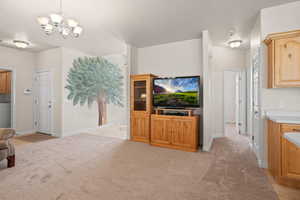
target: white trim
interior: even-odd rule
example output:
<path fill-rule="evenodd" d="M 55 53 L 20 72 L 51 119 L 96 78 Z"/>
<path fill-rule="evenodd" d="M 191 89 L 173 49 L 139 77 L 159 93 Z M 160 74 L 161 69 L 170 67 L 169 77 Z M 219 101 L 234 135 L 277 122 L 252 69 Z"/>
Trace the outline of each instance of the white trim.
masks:
<path fill-rule="evenodd" d="M 133 47 L 129 45 L 127 45 L 127 80 L 127 89 L 126 93 L 127 97 L 127 140 L 130 140 L 131 134 L 131 110 L 130 112 L 131 104 L 130 106 L 131 100 L 130 101 L 131 96 L 131 71 L 133 63 L 132 57 L 135 52 L 133 52 Z"/>
<path fill-rule="evenodd" d="M 206 144 L 203 144 L 203 149 L 202 147 L 203 151 L 209 152 L 211 149 L 214 138 L 215 137 L 211 137 L 210 141 Z"/>
<path fill-rule="evenodd" d="M 16 69 L 15 69 L 11 67 L 6 67 L 0 66 L 0 69 L 4 70 L 8 70 L 12 72 L 11 89 L 11 128 L 16 129 L 16 97 L 15 99 L 16 95 Z"/>
<path fill-rule="evenodd" d="M 213 109 L 213 100 L 214 102 L 212 87 L 213 89 L 212 72 L 213 74 L 212 69 L 213 70 L 211 66 L 212 64 L 212 48 L 209 33 L 207 30 L 203 30 L 205 31 L 202 31 L 202 56 L 203 76 L 202 81 L 203 91 L 202 89 L 203 95 L 203 117 L 202 115 L 203 123 L 203 129 L 202 133 L 203 137 L 203 149 L 204 151 L 208 151 L 210 150 L 214 134 L 214 129 L 213 120 L 214 116 Z"/>
<path fill-rule="evenodd" d="M 16 135 L 21 136 L 19 135 L 24 135 L 36 133 L 37 131 L 33 129 L 34 130 L 28 130 L 16 131 Z"/>
<path fill-rule="evenodd" d="M 64 132 L 61 137 L 63 138 L 66 137 L 75 135 L 85 133 L 93 132 L 97 130 L 97 128 L 84 128 L 86 129 L 82 129 L 74 131 Z"/>
<path fill-rule="evenodd" d="M 225 137 L 225 133 L 223 132 L 215 132 L 214 138 L 220 138 Z"/>
<path fill-rule="evenodd" d="M 54 132 L 54 114 L 53 116 L 55 106 L 53 105 L 55 104 L 54 97 L 54 87 L 53 74 L 53 70 L 50 68 L 44 69 L 44 68 L 42 69 L 37 69 L 34 71 L 33 82 L 33 105 L 34 103 L 33 108 L 34 116 L 33 127 L 38 131 L 35 123 L 37 120 L 37 107 L 35 102 L 36 102 L 37 95 L 38 95 L 36 87 L 37 87 L 36 82 L 37 81 L 36 78 L 39 73 L 47 72 L 49 73 L 51 92 L 50 94 L 51 98 L 52 108 L 50 111 L 50 116 L 51 114 L 50 121 L 50 133 L 45 133 L 53 136 L 57 136 L 56 135 Z"/>

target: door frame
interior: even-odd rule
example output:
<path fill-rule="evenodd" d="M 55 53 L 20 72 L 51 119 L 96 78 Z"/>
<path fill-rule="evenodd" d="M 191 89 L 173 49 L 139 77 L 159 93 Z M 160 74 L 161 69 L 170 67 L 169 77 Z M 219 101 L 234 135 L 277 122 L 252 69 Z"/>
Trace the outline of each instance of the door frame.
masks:
<path fill-rule="evenodd" d="M 247 131 L 247 96 L 246 91 L 247 86 L 246 81 L 246 68 L 228 68 L 223 70 L 223 110 L 223 136 L 225 136 L 226 123 L 225 120 L 225 107 L 224 100 L 225 102 L 224 80 L 225 82 L 224 76 L 226 71 L 235 72 L 236 72 L 236 74 L 240 76 L 240 77 L 243 81 L 241 83 L 241 93 L 243 101 L 242 105 L 243 105 L 244 109 L 240 110 L 240 115 L 244 116 L 243 117 L 243 123 L 242 127 L 239 128 L 242 129 L 241 135 L 246 135 Z M 236 84 L 236 79 L 234 81 Z M 234 89 L 236 89 L 235 87 Z M 243 90 L 244 88 L 245 90 Z M 236 116 L 236 113 L 235 114 Z"/>
<path fill-rule="evenodd" d="M 48 133 L 44 133 L 46 134 L 53 135 L 51 136 L 55 135 L 54 130 L 54 117 L 53 113 L 54 103 L 54 93 L 53 88 L 54 90 L 53 72 L 52 69 L 36 69 L 34 73 L 33 82 L 33 86 L 34 90 L 33 94 L 34 98 L 33 97 L 34 111 L 34 117 L 33 126 L 37 133 L 39 131 L 37 125 L 37 112 L 38 114 L 37 100 L 36 100 L 38 95 L 37 84 L 37 77 L 39 73 L 49 72 L 50 85 L 51 89 L 50 94 L 51 103 L 52 107 L 50 111 L 50 132 Z"/>
<path fill-rule="evenodd" d="M 11 71 L 12 74 L 11 79 L 11 128 L 16 129 L 16 103 L 15 99 L 16 93 L 16 69 L 12 68 L 13 67 L 0 66 L 1 71 L 2 70 L 6 70 Z"/>
<path fill-rule="evenodd" d="M 265 138 L 264 135 L 264 123 L 262 115 L 261 95 L 261 91 L 263 84 L 263 70 L 262 65 L 261 63 L 263 58 L 262 55 L 262 49 L 260 46 L 255 48 L 254 49 L 251 53 L 251 58 L 250 81 L 250 105 L 251 113 L 250 111 L 251 131 L 250 136 L 252 148 L 256 156 L 258 161 L 258 165 L 263 168 L 266 168 L 267 164 L 265 159 L 264 158 L 264 150 L 265 152 L 264 145 Z M 254 73 L 256 69 L 257 71 L 258 78 L 257 85 L 258 83 L 257 90 L 257 99 L 255 100 L 255 88 L 254 85 L 255 78 Z M 258 105 L 254 105 L 256 100 Z M 257 131 L 255 131 L 255 126 L 256 128 Z"/>

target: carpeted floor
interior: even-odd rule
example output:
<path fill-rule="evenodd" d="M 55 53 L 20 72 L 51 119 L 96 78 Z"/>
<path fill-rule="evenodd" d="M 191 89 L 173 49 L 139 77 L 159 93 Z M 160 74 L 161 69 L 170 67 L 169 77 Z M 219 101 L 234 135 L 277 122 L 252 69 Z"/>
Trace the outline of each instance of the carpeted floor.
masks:
<path fill-rule="evenodd" d="M 227 138 L 216 139 L 211 153 L 191 153 L 149 146 L 145 144 L 86 134 L 82 134 L 61 139 L 53 139 L 25 145 L 17 145 L 16 168 L 5 169 L 6 162 L 0 162 L 0 200 L 7 200 L 141 200 L 274 200 L 278 199 L 262 169 L 258 168 L 253 154 L 246 139 L 237 135 Z"/>

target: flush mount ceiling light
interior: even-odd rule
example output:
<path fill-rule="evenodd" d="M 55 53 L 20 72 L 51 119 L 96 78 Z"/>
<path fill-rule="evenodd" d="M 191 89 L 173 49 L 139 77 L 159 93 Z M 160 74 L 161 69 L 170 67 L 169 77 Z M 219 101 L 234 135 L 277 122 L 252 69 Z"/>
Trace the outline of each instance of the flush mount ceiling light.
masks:
<path fill-rule="evenodd" d="M 241 39 L 234 31 L 230 31 L 229 35 L 229 39 L 228 42 L 229 47 L 233 48 L 237 48 L 240 47 L 243 41 Z"/>
<path fill-rule="evenodd" d="M 50 35 L 55 32 L 59 32 L 62 36 L 63 38 L 67 38 L 70 36 L 77 38 L 82 34 L 83 29 L 76 20 L 72 19 L 64 19 L 64 17 L 62 13 L 62 0 L 60 0 L 60 12 L 58 13 L 52 13 L 47 16 L 38 17 L 37 20 L 45 34 Z"/>
<path fill-rule="evenodd" d="M 20 40 L 13 40 L 14 45 L 18 48 L 22 48 L 22 49 L 26 48 L 31 44 L 29 42 Z"/>

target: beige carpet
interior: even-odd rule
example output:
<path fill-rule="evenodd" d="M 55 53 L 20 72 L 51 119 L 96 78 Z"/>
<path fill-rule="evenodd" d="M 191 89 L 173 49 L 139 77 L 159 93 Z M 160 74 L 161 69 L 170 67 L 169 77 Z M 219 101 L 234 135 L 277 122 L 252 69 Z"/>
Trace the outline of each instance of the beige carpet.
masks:
<path fill-rule="evenodd" d="M 0 163 L 0 200 L 7 200 L 272 200 L 277 198 L 263 171 L 257 167 L 254 155 L 251 151 L 245 139 L 239 136 L 228 138 L 218 139 L 214 142 L 212 153 L 192 153 L 149 146 L 145 144 L 86 134 L 82 134 L 61 139 L 53 139 L 42 142 L 17 146 L 17 153 L 16 168 L 5 169 L 5 162 Z"/>

